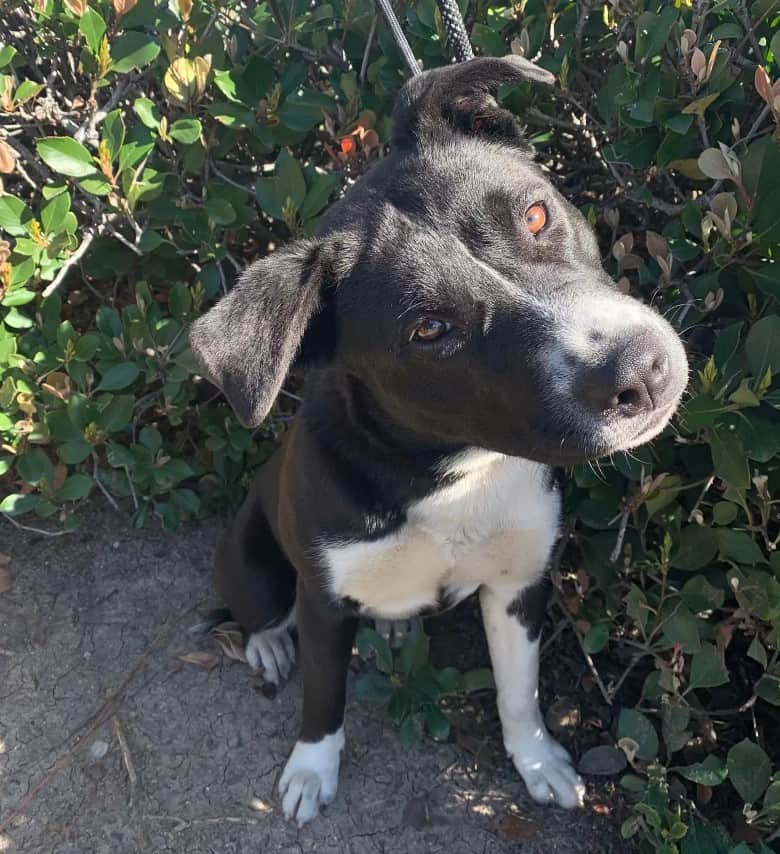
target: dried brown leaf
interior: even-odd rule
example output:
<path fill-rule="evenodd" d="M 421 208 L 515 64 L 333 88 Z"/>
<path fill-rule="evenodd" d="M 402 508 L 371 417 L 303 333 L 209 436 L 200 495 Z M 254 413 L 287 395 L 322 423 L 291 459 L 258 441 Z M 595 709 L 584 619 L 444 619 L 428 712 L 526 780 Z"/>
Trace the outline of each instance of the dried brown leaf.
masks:
<path fill-rule="evenodd" d="M 772 85 L 769 76 L 762 66 L 758 65 L 756 69 L 754 79 L 755 89 L 764 101 L 771 106 L 772 100 Z"/>
<path fill-rule="evenodd" d="M 0 553 L 0 594 L 10 591 L 11 586 L 10 565 L 10 557 L 4 554 Z"/>
<path fill-rule="evenodd" d="M 5 174 L 10 174 L 14 171 L 16 163 L 16 156 L 14 150 L 4 141 L 0 140 L 0 173 Z"/>
<path fill-rule="evenodd" d="M 209 671 L 219 664 L 220 659 L 216 654 L 205 652 L 192 652 L 178 656 L 178 659 L 186 663 L 194 665 L 205 669 Z"/>
<path fill-rule="evenodd" d="M 506 838 L 513 841 L 527 841 L 532 839 L 536 836 L 538 828 L 535 822 L 531 819 L 512 813 L 507 813 L 495 819 L 494 826 L 494 830 Z"/>

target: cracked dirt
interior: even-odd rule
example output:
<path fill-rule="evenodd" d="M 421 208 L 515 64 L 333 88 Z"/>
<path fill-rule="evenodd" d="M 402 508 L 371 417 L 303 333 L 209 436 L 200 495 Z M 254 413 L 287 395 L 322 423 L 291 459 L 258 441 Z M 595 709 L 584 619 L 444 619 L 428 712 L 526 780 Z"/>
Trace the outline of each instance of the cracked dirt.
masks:
<path fill-rule="evenodd" d="M 480 762 L 468 748 L 468 727 L 459 742 L 443 745 L 427 743 L 405 753 L 381 710 L 350 702 L 347 717 L 347 747 L 337 801 L 314 823 L 300 830 L 282 819 L 273 788 L 295 737 L 302 692 L 299 673 L 270 700 L 244 665 L 224 659 L 210 670 L 179 660 L 180 654 L 213 650 L 208 641 L 187 634 L 199 611 L 214 603 L 209 581 L 211 551 L 218 529 L 216 522 L 172 534 L 156 530 L 132 531 L 124 517 L 96 510 L 76 534 L 52 539 L 19 532 L 0 522 L 0 551 L 10 555 L 11 588 L 0 595 L 0 852 L 78 854 L 291 852 L 295 854 L 362 854 L 503 852 L 608 854 L 626 849 L 616 833 L 616 821 L 589 808 L 575 813 L 535 807 L 503 754 L 494 728 L 481 745 L 496 761 Z"/>

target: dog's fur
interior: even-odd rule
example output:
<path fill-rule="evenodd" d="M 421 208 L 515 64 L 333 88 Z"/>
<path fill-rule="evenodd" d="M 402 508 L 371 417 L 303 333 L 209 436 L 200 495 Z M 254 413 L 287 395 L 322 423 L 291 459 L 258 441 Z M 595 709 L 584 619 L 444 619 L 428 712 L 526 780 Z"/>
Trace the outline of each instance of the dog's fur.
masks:
<path fill-rule="evenodd" d="M 295 653 L 288 631 L 296 623 L 305 682 L 302 731 L 280 781 L 284 812 L 303 824 L 336 794 L 347 668 L 359 616 L 403 618 L 453 605 L 478 588 L 496 681 L 506 747 L 534 798 L 574 807 L 584 791 L 565 751 L 546 732 L 537 702 L 538 644 L 546 603 L 545 566 L 557 536 L 561 501 L 552 469 L 641 444 L 663 429 L 679 400 L 687 379 L 686 357 L 674 331 L 657 313 L 620 294 L 602 269 L 596 242 L 584 218 L 556 192 L 533 159 L 514 119 L 493 97 L 500 84 L 553 81 L 550 74 L 517 57 L 482 59 L 425 73 L 406 84 L 396 108 L 392 150 L 323 219 L 317 238 L 281 249 L 250 267 L 234 290 L 192 327 L 191 342 L 207 376 L 223 390 L 244 424 L 256 425 L 266 416 L 295 358 L 309 368 L 304 404 L 275 456 L 262 470 L 238 516 L 222 540 L 217 556 L 216 585 L 234 616 L 250 634 L 246 657 L 275 681 L 288 675 Z M 534 236 L 525 224 L 528 207 L 544 204 L 548 225 Z M 421 340 L 419 329 L 432 322 L 446 333 L 436 340 Z"/>

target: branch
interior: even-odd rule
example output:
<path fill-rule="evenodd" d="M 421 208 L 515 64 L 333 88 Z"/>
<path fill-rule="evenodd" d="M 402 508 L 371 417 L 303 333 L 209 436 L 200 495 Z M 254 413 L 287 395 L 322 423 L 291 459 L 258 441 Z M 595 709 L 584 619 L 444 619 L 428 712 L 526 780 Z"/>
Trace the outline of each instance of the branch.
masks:
<path fill-rule="evenodd" d="M 71 268 L 78 263 L 88 250 L 91 244 L 97 236 L 101 235 L 111 223 L 117 219 L 117 214 L 111 214 L 105 216 L 99 224 L 90 226 L 86 231 L 81 243 L 71 256 L 68 258 L 60 269 L 55 278 L 42 292 L 42 296 L 45 298 L 58 290 L 64 282 Z"/>

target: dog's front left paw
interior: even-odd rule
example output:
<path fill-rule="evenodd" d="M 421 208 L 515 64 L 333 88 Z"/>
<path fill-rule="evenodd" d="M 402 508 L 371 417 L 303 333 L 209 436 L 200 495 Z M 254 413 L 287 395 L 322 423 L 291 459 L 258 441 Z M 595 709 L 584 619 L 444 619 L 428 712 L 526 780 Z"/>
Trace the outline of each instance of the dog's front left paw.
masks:
<path fill-rule="evenodd" d="M 584 784 L 574 768 L 568 752 L 541 727 L 537 727 L 527 738 L 519 739 L 508 750 L 518 771 L 522 777 L 532 798 L 539 803 L 546 804 L 556 803 L 568 809 L 583 805 L 585 790 Z"/>
<path fill-rule="evenodd" d="M 252 633 L 247 640 L 245 650 L 245 655 L 247 662 L 253 670 L 262 670 L 266 681 L 278 686 L 282 680 L 288 678 L 294 666 L 296 657 L 294 642 L 288 628 L 283 627 Z"/>
<path fill-rule="evenodd" d="M 342 727 L 335 734 L 327 735 L 318 742 L 297 742 L 286 765 L 279 782 L 279 790 L 284 814 L 287 819 L 295 819 L 299 827 L 315 818 L 319 813 L 320 807 L 332 802 L 337 792 L 340 755 L 345 743 Z"/>

